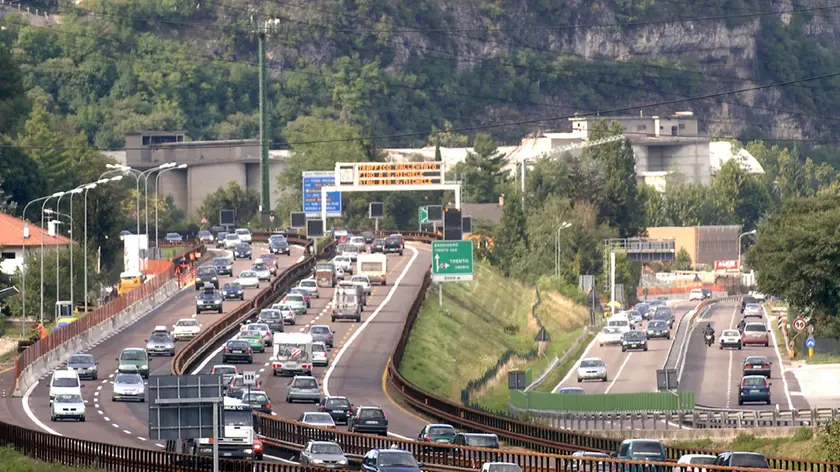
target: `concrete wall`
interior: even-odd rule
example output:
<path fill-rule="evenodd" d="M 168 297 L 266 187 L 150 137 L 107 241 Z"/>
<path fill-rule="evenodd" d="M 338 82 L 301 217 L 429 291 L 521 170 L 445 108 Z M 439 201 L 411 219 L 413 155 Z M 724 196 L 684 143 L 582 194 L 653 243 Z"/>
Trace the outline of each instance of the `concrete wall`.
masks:
<path fill-rule="evenodd" d="M 709 141 L 699 142 L 671 143 L 658 144 L 653 142 L 639 143 L 632 143 L 637 164 L 637 172 L 674 172 L 683 175 L 687 183 L 694 183 L 709 184 L 711 177 L 711 168 L 709 162 Z"/>
<path fill-rule="evenodd" d="M 698 255 L 697 264 L 706 264 L 714 267 L 715 260 L 734 260 L 738 259 L 738 246 L 741 229 L 740 225 L 722 225 L 720 226 L 703 226 L 698 228 Z"/>
<path fill-rule="evenodd" d="M 75 337 L 40 358 L 25 368 L 18 379 L 14 393 L 14 397 L 21 397 L 33 385 L 50 372 L 57 368 L 73 354 L 86 351 L 99 341 L 119 331 L 152 311 L 164 303 L 180 290 L 177 279 L 172 279 L 150 296 L 128 307 L 124 311 L 92 328 L 85 333 Z"/>

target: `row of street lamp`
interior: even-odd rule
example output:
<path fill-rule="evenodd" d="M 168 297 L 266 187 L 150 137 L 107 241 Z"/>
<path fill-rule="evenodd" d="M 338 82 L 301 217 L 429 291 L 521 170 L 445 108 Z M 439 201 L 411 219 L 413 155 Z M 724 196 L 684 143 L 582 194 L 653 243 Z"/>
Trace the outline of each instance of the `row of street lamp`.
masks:
<path fill-rule="evenodd" d="M 158 172 L 155 181 L 155 195 L 159 195 L 159 176 L 166 171 L 186 168 L 187 164 L 166 163 L 142 172 L 131 167 L 118 164 L 107 164 L 108 171 L 102 173 L 97 181 L 81 185 L 72 189 L 54 193 L 31 201 L 25 206 L 21 216 L 24 221 L 23 238 L 30 238 L 29 224 L 26 220 L 26 211 L 32 203 L 43 202 L 41 206 L 41 242 L 40 247 L 41 266 L 40 289 L 41 294 L 40 305 L 40 323 L 44 323 L 44 230 L 43 225 L 44 215 L 54 215 L 56 218 L 53 224 L 61 224 L 60 217 L 68 218 L 70 225 L 69 233 L 72 240 L 73 210 L 73 195 L 84 193 L 85 204 L 84 215 L 84 286 L 85 308 L 89 306 L 88 276 L 87 223 L 87 197 L 88 191 L 106 183 L 121 181 L 126 174 L 134 177 L 136 182 L 136 234 L 140 235 L 140 180 L 145 177 L 145 194 L 144 201 L 146 210 L 148 207 L 148 178 L 153 172 Z M 23 278 L 22 287 L 22 313 L 24 321 L 24 332 L 27 314 L 26 307 L 26 276 L 28 271 L 25 259 L 22 269 Z M 74 257 L 71 243 L 70 252 L 70 297 L 71 307 L 74 307 Z M 60 213 L 60 201 L 66 195 L 70 196 L 70 214 Z M 56 265 L 56 296 L 59 297 L 60 283 L 59 259 L 57 256 Z M 158 205 L 155 205 L 155 246 L 158 245 Z M 45 207 L 52 198 L 56 198 L 56 209 L 52 210 Z M 145 233 L 148 234 L 148 210 L 145 217 Z M 106 175 L 114 173 L 122 174 L 106 178 Z"/>

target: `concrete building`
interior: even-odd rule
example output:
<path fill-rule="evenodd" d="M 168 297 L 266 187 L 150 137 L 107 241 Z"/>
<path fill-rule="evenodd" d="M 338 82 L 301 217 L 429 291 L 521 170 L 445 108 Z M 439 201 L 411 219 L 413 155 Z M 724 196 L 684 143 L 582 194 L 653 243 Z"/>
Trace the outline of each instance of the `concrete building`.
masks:
<path fill-rule="evenodd" d="M 648 238 L 675 238 L 675 249 L 678 253 L 681 248 L 685 249 L 691 258 L 693 266 L 704 265 L 714 267 L 715 261 L 722 260 L 737 260 L 739 239 L 741 232 L 741 227 L 737 225 L 724 225 L 720 226 L 668 227 L 653 227 L 647 228 Z"/>
<path fill-rule="evenodd" d="M 159 180 L 161 195 L 172 195 L 176 205 L 190 215 L 196 214 L 207 195 L 226 185 L 230 181 L 234 181 L 244 188 L 260 191 L 259 140 L 187 141 L 184 132 L 144 131 L 127 133 L 124 164 L 140 170 L 146 170 L 168 162 L 187 164 L 187 168 L 168 171 L 162 174 Z M 277 176 L 281 173 L 287 152 L 270 152 L 269 160 L 272 195 L 272 203 L 279 197 L 276 182 Z M 149 192 L 153 194 L 154 180 L 152 176 L 149 183 Z M 113 156 L 119 161 L 119 156 Z"/>
<path fill-rule="evenodd" d="M 42 237 L 45 249 L 60 248 L 67 248 L 73 241 L 61 235 L 51 236 L 48 231 L 34 224 L 29 224 L 29 238 L 23 238 L 25 222 L 20 219 L 0 212 L 0 272 L 11 276 L 24 264 L 25 254 L 30 254 L 34 251 L 40 251 Z"/>

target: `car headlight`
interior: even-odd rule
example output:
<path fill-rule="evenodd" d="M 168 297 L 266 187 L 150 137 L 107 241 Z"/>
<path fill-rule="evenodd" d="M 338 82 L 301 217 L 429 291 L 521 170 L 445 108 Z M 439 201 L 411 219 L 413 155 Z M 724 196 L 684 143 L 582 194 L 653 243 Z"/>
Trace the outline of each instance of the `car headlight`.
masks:
<path fill-rule="evenodd" d="M 347 460 L 345 459 L 343 459 L 338 461 L 338 464 L 342 465 L 346 465 L 347 464 Z"/>
<path fill-rule="evenodd" d="M 217 277 L 215 276 L 211 278 L 212 281 L 216 281 L 217 279 Z"/>
<path fill-rule="evenodd" d="M 313 463 L 318 464 L 322 464 L 324 461 L 320 459 L 313 459 Z"/>
<path fill-rule="evenodd" d="M 142 365 L 141 364 L 140 369 L 148 369 L 149 366 L 147 365 Z"/>
<path fill-rule="evenodd" d="M 252 454 L 253 452 L 253 450 L 249 448 L 250 449 L 246 449 L 243 451 L 247 454 Z"/>

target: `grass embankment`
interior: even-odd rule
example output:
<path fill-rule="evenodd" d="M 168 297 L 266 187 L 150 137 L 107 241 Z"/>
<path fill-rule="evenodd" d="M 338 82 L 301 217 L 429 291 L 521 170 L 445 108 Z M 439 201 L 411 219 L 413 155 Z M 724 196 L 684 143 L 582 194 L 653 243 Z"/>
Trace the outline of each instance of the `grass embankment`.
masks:
<path fill-rule="evenodd" d="M 64 465 L 40 461 L 32 459 L 22 454 L 11 448 L 0 448 L 0 470 L 8 472 L 94 472 L 101 469 L 95 469 L 72 467 Z"/>
<path fill-rule="evenodd" d="M 170 259 L 179 256 L 191 248 L 190 246 L 173 246 L 171 247 L 167 247 L 161 248 L 162 256 L 165 259 Z"/>
<path fill-rule="evenodd" d="M 767 456 L 817 460 L 826 460 L 827 454 L 819 437 L 814 435 L 812 430 L 808 428 L 800 428 L 792 437 L 778 438 L 757 438 L 752 435 L 744 433 L 731 442 L 717 442 L 706 439 L 671 443 L 671 445 L 679 447 L 721 450 L 732 450 L 748 452 L 761 452 Z"/>
<path fill-rule="evenodd" d="M 535 289 L 506 278 L 486 263 L 476 263 L 474 282 L 444 284 L 443 310 L 439 305 L 436 291 L 428 295 L 412 331 L 401 366 L 401 373 L 410 381 L 424 390 L 457 402 L 461 400 L 461 391 L 469 381 L 480 378 L 509 348 L 524 355 L 536 347 L 534 340 L 539 330 L 536 319 L 531 316 L 531 309 L 537 299 Z M 532 368 L 533 378 L 537 377 L 553 358 L 555 353 L 561 356 L 581 333 L 582 328 L 589 318 L 586 309 L 551 291 L 541 291 L 542 302 L 536 311 L 551 339 L 543 356 L 531 361 L 513 360 L 507 366 L 510 370 Z M 485 388 L 473 394 L 472 400 L 494 410 L 505 409 L 509 396 L 507 387 L 506 370 L 502 370 Z"/>
<path fill-rule="evenodd" d="M 777 316 L 786 316 L 788 325 L 791 327 L 796 316 L 784 302 L 777 302 L 775 306 L 787 307 L 787 311 L 773 311 L 773 305 L 769 303 L 764 303 L 763 306 L 770 325 L 778 341 L 778 350 L 783 359 L 790 359 L 788 351 L 784 343 L 784 336 L 778 328 Z M 836 353 L 817 353 L 812 357 L 808 357 L 807 348 L 804 347 L 802 339 L 806 338 L 808 333 L 804 332 L 797 337 L 797 341 L 794 342 L 795 360 L 811 364 L 840 364 L 840 354 Z M 792 328 L 790 333 L 793 333 Z"/>

